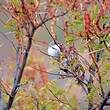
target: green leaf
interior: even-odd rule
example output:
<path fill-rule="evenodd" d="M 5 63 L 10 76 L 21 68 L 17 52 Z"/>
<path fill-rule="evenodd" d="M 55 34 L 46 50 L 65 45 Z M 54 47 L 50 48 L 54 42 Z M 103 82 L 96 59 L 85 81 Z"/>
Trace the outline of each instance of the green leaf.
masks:
<path fill-rule="evenodd" d="M 11 31 L 15 31 L 16 23 L 17 22 L 13 19 L 11 19 L 11 20 L 7 22 L 4 26 L 4 28 L 5 28 Z"/>
<path fill-rule="evenodd" d="M 106 37 L 105 40 L 106 42 L 110 43 L 110 35 Z"/>
<path fill-rule="evenodd" d="M 27 2 L 31 5 L 33 5 L 35 2 L 35 0 L 27 0 Z"/>
<path fill-rule="evenodd" d="M 15 6 L 17 7 L 20 6 L 20 0 L 11 0 L 11 1 L 14 5 Z"/>
<path fill-rule="evenodd" d="M 110 64 L 109 63 L 105 63 L 107 64 L 104 64 L 104 68 L 105 70 L 109 70 L 110 68 Z"/>
<path fill-rule="evenodd" d="M 77 107 L 78 103 L 76 96 L 72 96 L 69 101 L 69 104 L 73 107 L 71 108 L 76 107 Z"/>
<path fill-rule="evenodd" d="M 58 96 L 59 94 L 59 96 L 63 94 L 64 92 L 63 88 L 55 87 L 57 88 L 53 88 L 53 91 L 56 96 Z"/>
<path fill-rule="evenodd" d="M 90 101 L 93 100 L 94 96 L 96 92 L 96 89 L 90 84 L 89 83 L 88 88 L 90 88 L 90 91 L 88 95 L 88 98 Z"/>
<path fill-rule="evenodd" d="M 93 9 L 93 14 L 92 18 L 95 19 L 96 19 L 97 15 L 98 15 L 99 7 L 98 5 L 95 5 Z"/>
<path fill-rule="evenodd" d="M 96 43 L 94 44 L 93 44 L 90 46 L 96 50 L 102 49 L 104 47 L 103 44 Z"/>
<path fill-rule="evenodd" d="M 82 20 L 76 20 L 68 26 L 70 27 L 70 28 L 75 30 L 76 31 L 80 31 L 78 32 L 82 31 L 84 26 L 83 27 L 83 23 Z"/>
<path fill-rule="evenodd" d="M 82 45 L 81 47 L 80 45 L 79 52 L 83 53 L 81 52 L 83 52 L 88 49 L 86 48 L 88 47 L 86 47 Z"/>
<path fill-rule="evenodd" d="M 74 36 L 73 35 L 69 35 L 68 37 L 67 35 L 66 42 L 68 45 L 72 45 L 74 42 Z"/>

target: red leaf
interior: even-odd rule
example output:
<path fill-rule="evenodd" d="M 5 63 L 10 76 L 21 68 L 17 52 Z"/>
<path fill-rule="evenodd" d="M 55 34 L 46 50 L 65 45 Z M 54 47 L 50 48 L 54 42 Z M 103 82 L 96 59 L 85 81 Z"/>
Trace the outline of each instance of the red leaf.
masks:
<path fill-rule="evenodd" d="M 101 5 L 100 8 L 98 16 L 104 16 L 105 11 L 103 5 Z"/>
<path fill-rule="evenodd" d="M 50 17 L 54 17 L 55 15 L 55 9 L 51 7 L 49 9 L 48 7 L 48 12 Z"/>
<path fill-rule="evenodd" d="M 89 12 L 86 10 L 84 13 L 84 19 L 85 31 L 87 33 L 91 33 L 90 30 L 91 20 Z"/>
<path fill-rule="evenodd" d="M 90 3 L 90 0 L 84 0 L 85 3 L 88 4 Z"/>
<path fill-rule="evenodd" d="M 60 4 L 61 3 L 65 0 L 56 0 L 56 3 Z"/>

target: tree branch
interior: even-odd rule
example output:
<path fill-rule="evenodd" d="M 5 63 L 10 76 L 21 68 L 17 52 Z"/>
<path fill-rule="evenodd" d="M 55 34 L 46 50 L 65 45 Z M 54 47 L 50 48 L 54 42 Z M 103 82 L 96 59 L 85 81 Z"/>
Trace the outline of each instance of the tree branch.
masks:
<path fill-rule="evenodd" d="M 62 103 L 71 107 L 72 106 L 68 103 L 64 102 L 57 97 L 50 88 L 49 90 L 53 96 L 57 99 L 58 102 Z"/>
<path fill-rule="evenodd" d="M 103 109 L 107 102 L 110 96 L 110 91 L 109 91 L 105 98 L 103 100 L 100 105 L 99 110 L 103 110 Z"/>
<path fill-rule="evenodd" d="M 24 54 L 23 61 L 18 73 L 17 78 L 16 76 L 14 80 L 15 82 L 11 93 L 11 97 L 10 95 L 7 106 L 7 110 L 9 110 L 10 109 L 12 105 L 17 92 L 18 86 L 21 80 L 24 69 L 25 68 L 28 56 L 32 43 L 32 38 L 34 34 L 35 30 L 34 26 L 31 32 L 28 37 L 28 42 L 27 47 Z"/>

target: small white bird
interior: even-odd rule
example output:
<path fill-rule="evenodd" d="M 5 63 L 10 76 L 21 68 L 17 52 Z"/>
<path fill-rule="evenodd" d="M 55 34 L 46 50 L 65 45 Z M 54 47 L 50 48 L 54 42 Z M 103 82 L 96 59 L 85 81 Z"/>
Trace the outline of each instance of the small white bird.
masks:
<path fill-rule="evenodd" d="M 60 56 L 61 52 L 59 47 L 55 44 L 54 44 L 48 47 L 48 55 L 50 55 L 50 56 L 58 58 Z"/>

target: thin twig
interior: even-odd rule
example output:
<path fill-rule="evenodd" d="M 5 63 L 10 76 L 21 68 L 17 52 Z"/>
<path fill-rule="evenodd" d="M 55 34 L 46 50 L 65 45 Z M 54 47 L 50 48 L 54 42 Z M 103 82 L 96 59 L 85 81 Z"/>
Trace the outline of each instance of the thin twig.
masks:
<path fill-rule="evenodd" d="M 71 107 L 71 105 L 70 104 L 65 102 L 61 100 L 55 95 L 51 89 L 48 89 L 57 100 L 58 101 L 61 103 L 62 103 Z"/>

